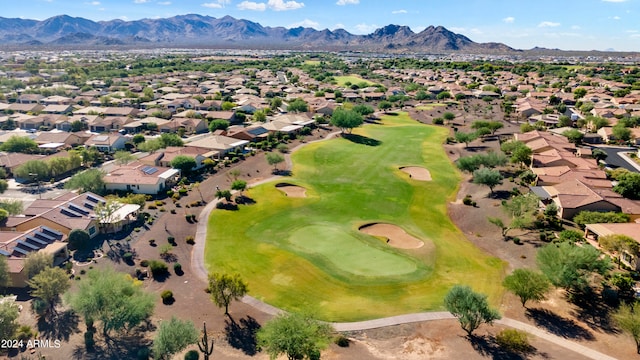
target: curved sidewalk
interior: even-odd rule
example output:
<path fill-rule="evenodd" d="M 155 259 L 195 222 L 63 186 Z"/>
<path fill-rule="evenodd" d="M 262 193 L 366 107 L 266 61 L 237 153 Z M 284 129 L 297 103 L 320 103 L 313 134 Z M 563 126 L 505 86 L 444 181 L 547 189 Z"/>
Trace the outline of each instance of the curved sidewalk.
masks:
<path fill-rule="evenodd" d="M 420 322 L 437 320 L 456 319 L 450 312 L 422 312 L 357 322 L 331 323 L 335 330 L 340 332 L 365 330 L 397 325 Z M 521 330 L 545 340 L 594 360 L 617 360 L 617 359 L 561 337 L 557 336 L 537 327 L 509 318 L 504 318 L 495 322 L 495 323 Z M 216 199 L 207 204 L 198 217 L 198 221 L 194 244 L 191 255 L 191 269 L 196 276 L 204 282 L 207 282 L 208 272 L 206 267 L 204 254 L 209 217 L 219 200 Z M 280 309 L 247 295 L 242 298 L 242 302 L 270 315 L 275 315 L 285 312 Z M 272 181 L 280 176 L 274 176 L 252 184 L 253 186 Z M 290 154 L 285 155 L 287 167 L 291 170 Z M 338 133 L 330 133 L 322 139 L 313 142 L 330 139 Z M 292 152 L 305 145 L 300 143 Z"/>

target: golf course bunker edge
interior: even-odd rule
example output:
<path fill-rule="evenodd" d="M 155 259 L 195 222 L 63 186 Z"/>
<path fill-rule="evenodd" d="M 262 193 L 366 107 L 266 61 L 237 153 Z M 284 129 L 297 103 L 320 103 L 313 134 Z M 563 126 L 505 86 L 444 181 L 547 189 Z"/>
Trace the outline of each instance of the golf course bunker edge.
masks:
<path fill-rule="evenodd" d="M 399 226 L 387 223 L 371 223 L 363 225 L 358 230 L 369 235 L 386 238 L 389 246 L 402 249 L 415 249 L 420 248 L 425 245 L 423 241 L 409 234 Z"/>

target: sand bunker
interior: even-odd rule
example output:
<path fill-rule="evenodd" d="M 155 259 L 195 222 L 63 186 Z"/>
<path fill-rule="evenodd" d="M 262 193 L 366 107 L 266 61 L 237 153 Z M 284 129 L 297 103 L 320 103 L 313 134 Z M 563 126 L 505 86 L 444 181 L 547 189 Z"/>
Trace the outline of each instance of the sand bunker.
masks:
<path fill-rule="evenodd" d="M 302 198 L 306 197 L 306 189 L 303 187 L 286 183 L 279 183 L 275 185 L 277 189 L 285 193 L 286 196 L 291 197 L 298 198 Z"/>
<path fill-rule="evenodd" d="M 397 248 L 406 249 L 415 249 L 423 246 L 424 242 L 414 236 L 410 235 L 401 228 L 393 224 L 379 223 L 374 223 L 365 225 L 359 228 L 360 231 L 367 234 L 386 238 L 389 245 Z"/>
<path fill-rule="evenodd" d="M 410 166 L 408 167 L 401 167 L 400 170 L 408 174 L 412 179 L 420 181 L 431 181 L 432 179 L 430 173 L 426 168 L 414 166 Z"/>

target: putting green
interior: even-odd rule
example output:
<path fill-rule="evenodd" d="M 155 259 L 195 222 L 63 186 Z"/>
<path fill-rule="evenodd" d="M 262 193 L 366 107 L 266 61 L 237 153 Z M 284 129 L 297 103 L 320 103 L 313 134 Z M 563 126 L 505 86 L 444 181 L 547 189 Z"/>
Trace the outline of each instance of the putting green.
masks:
<path fill-rule="evenodd" d="M 301 228 L 292 233 L 289 240 L 292 245 L 308 256 L 320 258 L 316 262 L 328 267 L 335 267 L 335 269 L 326 269 L 332 272 L 340 271 L 358 276 L 373 277 L 383 277 L 408 274 L 418 269 L 416 261 L 397 253 L 393 253 L 373 242 L 365 242 L 339 229 L 320 225 L 314 225 Z M 376 238 L 372 240 L 381 243 Z"/>
<path fill-rule="evenodd" d="M 205 260 L 211 272 L 238 272 L 248 282 L 250 295 L 285 310 L 313 312 L 320 319 L 334 321 L 353 321 L 443 308 L 443 297 L 453 284 L 466 284 L 483 293 L 496 305 L 504 293 L 500 284 L 506 267 L 499 259 L 488 256 L 468 241 L 447 216 L 447 203 L 455 198 L 461 176 L 445 154 L 442 144 L 448 135 L 448 129 L 421 124 L 409 118 L 405 112 L 392 116 L 383 116 L 382 124 L 368 125 L 354 130 L 354 136 L 308 144 L 291 155 L 293 164 L 292 175 L 286 179 L 286 183 L 306 188 L 306 198 L 289 197 L 275 187 L 282 179 L 253 187 L 244 194 L 255 200 L 253 205 L 241 205 L 238 211 L 214 210 L 209 218 Z M 399 249 L 389 246 L 378 238 L 358 232 L 361 226 L 373 222 L 393 224 L 425 242 L 425 246 L 414 249 Z M 413 181 L 398 169 L 408 164 L 424 167 L 433 175 L 432 181 Z"/>

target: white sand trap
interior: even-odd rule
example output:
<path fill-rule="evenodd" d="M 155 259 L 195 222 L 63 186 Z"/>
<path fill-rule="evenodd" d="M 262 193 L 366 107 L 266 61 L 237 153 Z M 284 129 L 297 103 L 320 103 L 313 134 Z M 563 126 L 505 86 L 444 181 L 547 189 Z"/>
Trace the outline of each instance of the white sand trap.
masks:
<path fill-rule="evenodd" d="M 303 187 L 286 183 L 279 183 L 275 185 L 277 189 L 285 193 L 285 195 L 289 197 L 300 198 L 305 198 L 306 196 L 306 189 Z"/>
<path fill-rule="evenodd" d="M 386 238 L 389 245 L 397 248 L 406 249 L 416 249 L 423 246 L 424 242 L 406 232 L 401 228 L 393 224 L 379 223 L 373 223 L 360 227 L 360 231 L 367 234 Z"/>
<path fill-rule="evenodd" d="M 414 166 L 410 166 L 408 167 L 401 167 L 400 170 L 408 174 L 413 179 L 420 181 L 431 181 L 432 179 L 430 172 L 426 168 Z"/>

